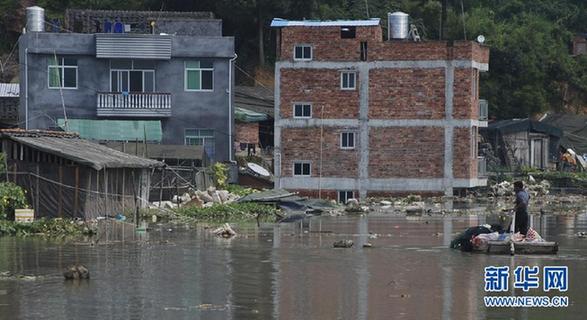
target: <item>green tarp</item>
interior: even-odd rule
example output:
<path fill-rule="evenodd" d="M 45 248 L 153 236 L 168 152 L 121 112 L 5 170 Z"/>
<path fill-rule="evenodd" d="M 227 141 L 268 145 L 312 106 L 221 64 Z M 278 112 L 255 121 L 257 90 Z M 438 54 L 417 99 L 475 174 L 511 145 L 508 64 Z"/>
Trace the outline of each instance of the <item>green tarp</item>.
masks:
<path fill-rule="evenodd" d="M 237 107 L 235 109 L 235 119 L 239 121 L 248 122 L 259 122 L 267 120 L 268 118 L 267 114 L 265 114 L 253 111 L 248 109 Z"/>
<path fill-rule="evenodd" d="M 162 134 L 161 121 L 157 120 L 101 120 L 79 119 L 68 119 L 68 126 L 67 131 L 79 133 L 80 137 L 85 139 L 96 140 L 121 141 L 133 141 L 137 140 L 142 141 L 146 138 L 147 141 L 153 141 L 160 142 L 162 138 Z M 64 119 L 58 119 L 58 125 L 65 130 L 65 124 Z"/>

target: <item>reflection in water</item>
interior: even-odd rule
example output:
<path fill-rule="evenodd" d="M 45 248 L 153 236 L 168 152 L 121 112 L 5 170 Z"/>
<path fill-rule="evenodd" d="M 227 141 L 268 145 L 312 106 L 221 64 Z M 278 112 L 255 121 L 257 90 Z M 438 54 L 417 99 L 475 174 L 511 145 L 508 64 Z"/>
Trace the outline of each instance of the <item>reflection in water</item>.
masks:
<path fill-rule="evenodd" d="M 35 238 L 0 238 L 0 272 L 41 276 L 35 280 L 0 279 L 0 319 L 69 319 L 87 318 L 110 319 L 427 319 L 508 319 L 557 318 L 582 319 L 587 309 L 584 293 L 587 289 L 587 240 L 572 237 L 577 231 L 587 231 L 587 213 L 575 216 L 532 216 L 532 223 L 547 239 L 559 241 L 561 250 L 557 256 L 496 256 L 463 253 L 446 249 L 454 234 L 468 227 L 490 221 L 483 216 L 441 217 L 409 217 L 374 215 L 363 217 L 314 218 L 309 223 L 253 226 L 240 226 L 240 236 L 230 240 L 218 239 L 202 228 L 187 230 L 182 227 L 169 232 L 166 226 L 149 233 L 149 241 L 92 246 L 54 243 Z M 490 265 L 508 265 L 512 269 L 519 265 L 567 265 L 569 269 L 571 306 L 566 309 L 488 309 L 483 306 L 483 268 Z M 81 282 L 65 282 L 59 272 L 73 261 L 85 264 L 91 269 L 92 279 Z M 333 249 L 331 243 L 341 239 L 353 239 L 356 246 L 350 249 Z M 541 290 L 529 293 L 510 292 L 514 295 L 543 295 Z M 372 242 L 375 248 L 361 248 L 365 242 Z M 377 234 L 377 238 L 370 238 L 370 233 Z"/>

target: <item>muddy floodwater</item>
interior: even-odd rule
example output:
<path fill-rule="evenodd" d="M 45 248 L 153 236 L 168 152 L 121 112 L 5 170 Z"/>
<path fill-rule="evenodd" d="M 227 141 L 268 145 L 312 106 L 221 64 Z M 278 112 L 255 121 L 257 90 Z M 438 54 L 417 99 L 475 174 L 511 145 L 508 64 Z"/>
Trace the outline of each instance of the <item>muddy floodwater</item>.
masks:
<path fill-rule="evenodd" d="M 305 223 L 242 225 L 237 228 L 238 236 L 229 240 L 218 238 L 202 227 L 156 226 L 138 242 L 89 245 L 46 241 L 38 238 L 0 237 L 0 272 L 33 276 L 0 278 L 0 319 L 539 319 L 584 319 L 587 312 L 587 239 L 575 238 L 574 233 L 587 230 L 587 211 L 578 215 L 566 216 L 543 215 L 533 217 L 533 225 L 546 239 L 560 242 L 560 254 L 552 256 L 502 256 L 464 253 L 446 248 L 454 234 L 470 226 L 486 223 L 486 216 L 418 217 L 379 215 L 313 218 Z M 486 308 L 483 304 L 484 290 L 484 267 L 491 266 L 569 266 L 569 289 L 566 293 L 550 292 L 546 295 L 567 295 L 570 301 L 570 307 L 541 309 Z M 69 263 L 81 262 L 91 270 L 91 280 L 78 282 L 64 282 L 61 272 Z M 333 241 L 352 238 L 356 245 L 350 249 L 333 249 Z M 507 295 L 545 295 L 541 288 L 529 292 L 515 291 Z M 374 248 L 361 248 L 364 242 L 371 242 Z"/>

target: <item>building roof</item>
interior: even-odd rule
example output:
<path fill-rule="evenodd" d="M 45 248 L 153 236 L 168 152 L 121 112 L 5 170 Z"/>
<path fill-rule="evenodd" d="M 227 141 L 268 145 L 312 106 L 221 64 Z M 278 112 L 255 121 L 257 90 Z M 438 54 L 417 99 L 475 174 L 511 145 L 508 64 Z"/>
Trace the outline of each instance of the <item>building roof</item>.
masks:
<path fill-rule="evenodd" d="M 270 89 L 258 86 L 253 87 L 249 86 L 235 86 L 234 99 L 235 108 L 238 114 L 239 108 L 243 112 L 248 112 L 266 115 L 269 119 L 274 117 L 274 98 L 273 91 Z"/>
<path fill-rule="evenodd" d="M 334 20 L 330 21 L 310 20 L 292 21 L 284 19 L 278 18 L 274 18 L 271 23 L 270 27 L 284 27 L 297 26 L 312 27 L 335 26 L 377 26 L 381 23 L 379 18 L 373 18 L 366 20 Z"/>
<path fill-rule="evenodd" d="M 19 84 L 17 83 L 0 83 L 0 97 L 19 97 Z"/>
<path fill-rule="evenodd" d="M 547 134 L 551 136 L 562 137 L 563 133 L 559 128 L 550 125 L 545 123 L 530 120 L 526 118 L 527 119 L 511 119 L 498 121 L 490 123 L 487 128 L 481 128 L 481 131 L 492 132 L 497 131 L 503 134 L 507 134 L 525 131 L 536 132 Z"/>
<path fill-rule="evenodd" d="M 120 151 L 125 150 L 123 151 L 129 154 L 137 154 L 141 155 L 146 154 L 145 156 L 149 158 L 160 159 L 196 160 L 203 160 L 205 157 L 205 151 L 203 146 L 191 145 L 172 145 L 148 143 L 145 153 L 145 143 L 123 142 L 109 142 L 111 141 L 105 143 L 106 146 Z"/>
<path fill-rule="evenodd" d="M 35 149 L 67 159 L 77 163 L 91 167 L 96 170 L 100 170 L 104 168 L 147 168 L 160 167 L 164 165 L 162 162 L 139 157 L 118 151 L 80 138 L 77 134 L 73 133 L 54 131 L 28 130 L 14 129 L 7 129 L 5 130 L 0 130 L 0 136 L 23 144 Z"/>
<path fill-rule="evenodd" d="M 587 154 L 587 116 L 571 114 L 548 114 L 542 121 L 543 123 L 557 127 L 563 130 L 564 134 L 560 144 L 566 148 L 571 148 L 579 154 Z"/>

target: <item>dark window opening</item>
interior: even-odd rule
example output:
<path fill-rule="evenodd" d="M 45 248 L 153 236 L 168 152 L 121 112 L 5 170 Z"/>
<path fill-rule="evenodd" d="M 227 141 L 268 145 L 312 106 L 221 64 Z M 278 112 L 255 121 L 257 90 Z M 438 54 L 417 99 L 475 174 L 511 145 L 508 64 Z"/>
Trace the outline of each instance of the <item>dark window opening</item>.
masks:
<path fill-rule="evenodd" d="M 360 45 L 360 60 L 363 61 L 367 61 L 368 57 L 367 52 L 367 42 L 361 42 Z"/>
<path fill-rule="evenodd" d="M 352 191 L 348 191 L 344 190 L 346 191 L 338 191 L 338 199 L 339 203 L 345 204 L 347 203 L 349 199 L 354 198 L 354 192 Z"/>
<path fill-rule="evenodd" d="M 346 39 L 352 39 L 356 37 L 356 27 L 354 26 L 342 26 L 341 29 L 341 38 Z"/>

